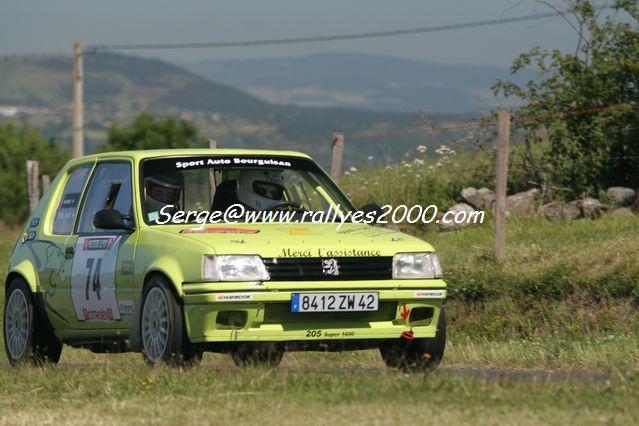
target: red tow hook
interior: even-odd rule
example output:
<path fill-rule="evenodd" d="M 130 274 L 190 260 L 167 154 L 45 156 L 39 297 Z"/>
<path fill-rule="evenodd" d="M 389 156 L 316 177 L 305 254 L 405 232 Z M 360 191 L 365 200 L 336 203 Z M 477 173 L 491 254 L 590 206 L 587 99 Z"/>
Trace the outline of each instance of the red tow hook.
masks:
<path fill-rule="evenodd" d="M 406 339 L 410 340 L 414 339 L 414 333 L 411 331 L 404 331 L 403 333 L 402 331 L 401 337 Z"/>

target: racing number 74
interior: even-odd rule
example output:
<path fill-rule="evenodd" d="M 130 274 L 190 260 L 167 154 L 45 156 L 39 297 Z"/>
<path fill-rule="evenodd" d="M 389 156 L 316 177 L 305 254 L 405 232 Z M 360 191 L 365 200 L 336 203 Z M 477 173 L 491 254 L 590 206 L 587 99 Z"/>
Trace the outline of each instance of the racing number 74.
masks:
<path fill-rule="evenodd" d="M 89 288 L 92 283 L 92 291 L 96 292 L 98 300 L 101 300 L 100 293 L 100 272 L 102 259 L 88 258 L 87 260 L 86 267 L 88 268 L 88 272 L 86 280 L 86 286 L 85 290 L 86 300 L 89 300 Z M 94 262 L 95 264 L 95 268 L 93 268 Z"/>

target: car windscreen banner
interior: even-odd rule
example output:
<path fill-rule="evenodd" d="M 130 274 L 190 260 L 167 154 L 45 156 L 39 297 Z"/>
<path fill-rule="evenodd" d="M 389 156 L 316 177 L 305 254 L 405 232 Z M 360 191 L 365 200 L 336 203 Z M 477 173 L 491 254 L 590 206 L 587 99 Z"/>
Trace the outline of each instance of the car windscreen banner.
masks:
<path fill-rule="evenodd" d="M 143 175 L 148 176 L 170 172 L 176 172 L 185 170 L 205 168 L 225 169 L 226 168 L 271 168 L 301 170 L 314 172 L 318 172 L 318 167 L 311 161 L 303 158 L 282 156 L 244 155 L 229 155 L 227 156 L 194 156 L 150 159 L 143 161 Z"/>

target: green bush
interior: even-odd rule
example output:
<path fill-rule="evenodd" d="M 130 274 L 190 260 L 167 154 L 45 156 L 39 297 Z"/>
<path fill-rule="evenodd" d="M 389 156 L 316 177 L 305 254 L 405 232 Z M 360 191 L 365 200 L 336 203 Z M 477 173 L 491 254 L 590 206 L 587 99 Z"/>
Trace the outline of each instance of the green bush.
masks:
<path fill-rule="evenodd" d="M 40 174 L 55 175 L 69 158 L 69 153 L 59 147 L 54 141 L 42 139 L 38 130 L 25 123 L 18 127 L 12 123 L 6 124 L 0 124 L 0 203 L 3 207 L 0 211 L 0 220 L 7 224 L 18 224 L 26 219 L 29 212 L 28 208 L 26 170 L 26 160 L 40 160 Z"/>

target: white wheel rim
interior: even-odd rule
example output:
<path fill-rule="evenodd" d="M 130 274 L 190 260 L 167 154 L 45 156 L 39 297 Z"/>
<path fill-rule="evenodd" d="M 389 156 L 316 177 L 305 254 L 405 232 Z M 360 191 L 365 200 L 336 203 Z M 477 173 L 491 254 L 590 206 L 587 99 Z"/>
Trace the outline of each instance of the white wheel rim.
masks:
<path fill-rule="evenodd" d="M 153 362 L 157 362 L 161 360 L 165 352 L 168 341 L 168 335 L 169 317 L 168 302 L 163 291 L 159 287 L 154 287 L 148 293 L 144 303 L 141 325 L 143 345 L 145 353 L 148 359 Z"/>
<path fill-rule="evenodd" d="M 28 304 L 25 295 L 21 290 L 18 289 L 13 291 L 9 297 L 5 311 L 4 326 L 4 330 L 6 338 L 6 343 L 8 351 L 13 360 L 17 360 L 23 357 L 26 352 L 28 339 L 29 327 Z"/>

